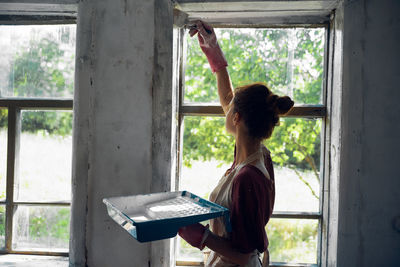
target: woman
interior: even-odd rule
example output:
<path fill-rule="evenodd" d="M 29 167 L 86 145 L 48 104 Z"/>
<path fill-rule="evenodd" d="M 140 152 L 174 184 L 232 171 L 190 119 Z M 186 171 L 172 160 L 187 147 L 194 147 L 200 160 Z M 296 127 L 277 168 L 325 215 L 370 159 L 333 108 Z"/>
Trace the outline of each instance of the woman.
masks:
<path fill-rule="evenodd" d="M 212 71 L 216 73 L 219 98 L 226 117 L 226 130 L 235 137 L 235 158 L 231 168 L 227 170 L 210 196 L 210 200 L 229 209 L 232 228 L 231 232 L 226 231 L 223 219 L 219 218 L 211 220 L 211 231 L 200 223 L 181 228 L 178 234 L 190 244 L 202 250 L 206 246 L 212 251 L 205 266 L 268 266 L 269 262 L 268 243 L 265 227 L 272 213 L 275 196 L 274 175 L 272 163 L 269 151 L 262 145 L 262 141 L 270 137 L 274 128 L 279 123 L 279 115 L 287 113 L 292 107 L 294 103 L 289 97 L 279 97 L 272 93 L 263 83 L 256 83 L 237 88 L 234 93 L 227 69 L 227 63 L 217 41 L 215 33 L 212 27 L 201 21 L 197 21 L 190 31 L 191 36 L 197 34 L 200 46 L 209 61 Z M 265 251 L 262 264 L 258 255 Z"/>

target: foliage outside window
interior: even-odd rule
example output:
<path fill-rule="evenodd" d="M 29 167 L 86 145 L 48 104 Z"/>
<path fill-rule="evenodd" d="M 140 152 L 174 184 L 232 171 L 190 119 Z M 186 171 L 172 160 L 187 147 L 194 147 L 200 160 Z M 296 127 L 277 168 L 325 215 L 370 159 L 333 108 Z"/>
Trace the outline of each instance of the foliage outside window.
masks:
<path fill-rule="evenodd" d="M 321 133 L 324 126 L 324 117 L 307 118 L 299 116 L 282 118 L 279 126 L 275 128 L 273 136 L 264 143 L 271 152 L 275 169 L 276 191 L 276 199 L 274 211 L 280 214 L 280 218 L 272 218 L 266 227 L 269 240 L 269 250 L 272 262 L 281 262 L 318 264 L 318 238 L 322 215 L 320 208 L 320 172 L 321 142 L 325 142 Z M 294 99 L 296 106 L 307 105 L 324 105 L 324 69 L 325 27 L 320 28 L 298 28 L 250 29 L 243 28 L 229 29 L 216 29 L 219 42 L 229 64 L 228 68 L 234 87 L 253 82 L 266 82 L 274 93 L 288 95 Z M 234 138 L 225 132 L 225 118 L 212 116 L 197 116 L 181 114 L 183 123 L 182 156 L 179 185 L 181 190 L 187 190 L 206 198 L 233 161 Z M 185 67 L 185 77 L 183 106 L 208 103 L 210 105 L 218 103 L 218 97 L 215 77 L 209 69 L 207 60 L 198 46 L 197 39 L 188 37 Z M 179 239 L 177 261 L 202 261 L 203 255 L 197 250 L 191 248 L 184 240 Z M 317 214 L 317 217 L 292 219 L 289 214 L 306 212 Z"/>
<path fill-rule="evenodd" d="M 72 102 L 74 83 L 75 25 L 19 25 L 17 26 L 0 26 L 0 53 L 2 60 L 0 67 L 0 148 L 0 249 L 5 252 L 42 253 L 68 253 L 69 239 L 70 205 L 71 191 L 72 129 Z M 10 147 L 10 143 L 7 139 L 8 133 L 18 130 L 11 138 L 15 145 Z M 14 158 L 6 158 L 9 150 L 16 152 Z M 10 118 L 15 121 L 17 127 L 13 128 Z M 10 170 L 11 165 L 15 165 L 14 174 Z M 69 101 L 66 106 L 59 101 Z M 6 187 L 7 181 L 14 184 Z"/>

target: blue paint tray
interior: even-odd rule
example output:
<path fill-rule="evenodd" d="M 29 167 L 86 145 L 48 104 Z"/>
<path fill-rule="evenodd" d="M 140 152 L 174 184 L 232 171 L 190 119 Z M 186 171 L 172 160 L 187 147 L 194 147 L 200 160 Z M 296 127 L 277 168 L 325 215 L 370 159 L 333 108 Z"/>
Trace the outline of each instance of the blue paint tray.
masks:
<path fill-rule="evenodd" d="M 227 231 L 230 233 L 229 210 L 221 206 L 197 196 L 187 191 L 180 191 L 176 192 L 168 192 L 140 195 L 106 198 L 102 200 L 106 205 L 109 216 L 131 235 L 140 242 L 145 242 L 158 240 L 175 237 L 179 228 L 206 220 L 224 216 Z"/>

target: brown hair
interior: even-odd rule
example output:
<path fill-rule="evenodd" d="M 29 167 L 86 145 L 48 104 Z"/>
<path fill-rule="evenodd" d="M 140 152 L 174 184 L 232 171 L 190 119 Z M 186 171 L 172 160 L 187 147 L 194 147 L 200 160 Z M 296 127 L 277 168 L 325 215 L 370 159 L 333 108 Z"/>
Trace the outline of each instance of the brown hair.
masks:
<path fill-rule="evenodd" d="M 242 117 L 251 137 L 256 138 L 265 139 L 270 137 L 275 126 L 279 124 L 279 115 L 285 114 L 293 107 L 294 103 L 289 96 L 285 96 L 281 97 L 271 92 L 265 84 L 261 83 L 254 83 L 236 88 L 234 98 L 234 112 L 238 112 Z"/>

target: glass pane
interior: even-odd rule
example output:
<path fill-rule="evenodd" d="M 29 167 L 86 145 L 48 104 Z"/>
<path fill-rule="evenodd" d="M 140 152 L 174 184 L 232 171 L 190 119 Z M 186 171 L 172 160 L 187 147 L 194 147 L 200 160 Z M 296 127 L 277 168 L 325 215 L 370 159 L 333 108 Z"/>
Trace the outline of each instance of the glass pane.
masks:
<path fill-rule="evenodd" d="M 0 34 L 1 38 L 0 47 L 0 58 L 2 59 L 0 63 L 0 97 L 72 97 L 74 85 L 74 60 L 76 36 L 76 25 L 26 25 L 14 26 L 0 26 Z"/>
<path fill-rule="evenodd" d="M 22 132 L 20 140 L 19 167 L 19 179 L 15 196 L 17 200 L 24 201 L 69 201 L 71 197 L 71 171 L 72 149 L 72 111 L 22 111 L 21 117 L 22 121 L 21 124 Z"/>
<path fill-rule="evenodd" d="M 275 127 L 272 137 L 264 142 L 266 146 L 270 151 L 274 165 L 276 192 L 276 197 L 274 211 L 296 211 L 319 212 L 320 184 L 320 169 L 321 131 L 322 119 L 282 118 L 279 126 Z"/>
<path fill-rule="evenodd" d="M 8 118 L 8 110 L 6 109 L 0 109 L 0 201 L 5 201 L 6 195 L 6 183 L 7 163 L 7 140 Z M 1 231 L 0 234 L 1 236 Z"/>
<path fill-rule="evenodd" d="M 6 214 L 6 209 L 5 205 L 0 205 L 0 249 L 6 248 L 5 247 L 5 232 Z"/>
<path fill-rule="evenodd" d="M 13 249 L 20 250 L 39 250 L 62 251 L 67 251 L 69 244 L 70 207 L 31 206 L 23 206 L 21 205 L 16 207 L 16 210 L 14 216 L 13 241 Z"/>
<path fill-rule="evenodd" d="M 317 263 L 318 226 L 318 220 L 298 219 L 271 219 L 267 226 L 267 233 L 269 241 L 269 245 L 268 249 L 270 254 L 270 261 L 274 262 L 310 263 L 315 264 Z"/>
<path fill-rule="evenodd" d="M 239 86 L 253 82 L 264 82 L 268 84 L 273 92 L 290 96 L 298 104 L 317 104 L 322 103 L 322 95 L 324 56 L 325 28 L 257 29 L 237 29 L 215 29 L 221 47 L 224 52 L 229 65 L 228 69 L 234 86 Z M 218 98 L 215 78 L 210 70 L 207 60 L 199 47 L 197 38 L 188 37 L 187 61 L 185 68 L 185 88 L 184 101 L 189 103 L 196 102 L 218 102 Z"/>
<path fill-rule="evenodd" d="M 228 135 L 225 130 L 225 118 L 221 117 L 209 117 L 187 116 L 184 119 L 183 150 L 182 166 L 181 171 L 179 189 L 189 191 L 207 199 L 212 190 L 217 184 L 219 180 L 233 162 L 234 140 L 232 136 Z M 203 261 L 203 253 L 187 244 L 184 240 L 179 238 L 178 241 L 178 260 L 188 260 Z"/>
<path fill-rule="evenodd" d="M 180 180 L 180 188 L 185 189 L 191 189 L 193 193 L 197 194 L 202 197 L 208 198 L 208 194 L 217 184 L 219 180 L 226 170 L 233 163 L 234 142 L 234 138 L 225 131 L 225 118 L 221 117 L 213 117 L 185 116 L 184 121 L 183 152 L 183 158 L 181 175 Z"/>
<path fill-rule="evenodd" d="M 319 183 L 321 138 L 320 138 L 322 119 L 284 118 L 275 129 L 272 137 L 265 142 L 271 153 L 274 164 L 276 187 L 276 200 L 274 210 L 278 211 L 319 212 L 319 205 L 320 187 Z M 181 171 L 179 189 L 190 191 L 202 197 L 208 198 L 209 194 L 216 185 L 221 177 L 233 162 L 234 140 L 232 136 L 228 135 L 225 130 L 225 118 L 217 117 L 185 116 L 184 121 L 182 167 Z M 203 253 L 191 247 L 183 239 L 178 239 L 178 260 L 185 260 L 192 259 L 200 261 L 203 259 Z M 292 227 L 287 229 L 295 231 L 296 229 Z M 290 220 L 282 221 L 287 224 Z M 307 223 L 315 221 L 305 220 Z M 297 233 L 292 231 L 292 235 Z"/>

